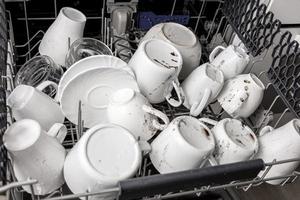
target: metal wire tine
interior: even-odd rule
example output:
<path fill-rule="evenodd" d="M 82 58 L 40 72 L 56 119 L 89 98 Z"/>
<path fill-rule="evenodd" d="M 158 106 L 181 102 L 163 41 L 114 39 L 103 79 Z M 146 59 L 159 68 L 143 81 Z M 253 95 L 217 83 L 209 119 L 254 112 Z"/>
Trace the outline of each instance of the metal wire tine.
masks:
<path fill-rule="evenodd" d="M 68 51 L 70 49 L 71 45 L 71 39 L 72 38 L 68 37 Z"/>
<path fill-rule="evenodd" d="M 204 6 L 206 2 L 204 1 L 203 0 L 201 8 L 199 12 L 198 17 L 194 30 L 195 33 L 198 28 L 199 23 L 202 12 L 203 12 Z"/>
<path fill-rule="evenodd" d="M 103 42 L 106 43 L 106 36 L 107 32 L 106 34 L 107 28 L 106 30 L 107 24 L 107 19 L 105 16 L 104 21 L 104 31 L 103 38 Z"/>
<path fill-rule="evenodd" d="M 78 115 L 77 130 L 77 140 L 79 140 L 81 136 L 81 132 L 82 128 L 81 130 L 82 120 L 81 122 L 82 118 L 81 120 L 82 115 L 81 110 L 81 101 L 79 101 L 78 106 Z"/>
<path fill-rule="evenodd" d="M 7 76 L 1 76 L 2 79 L 6 79 L 6 81 L 9 81 L 9 86 L 10 84 L 11 89 L 14 89 L 13 85 L 14 87 L 13 82 L 13 81 L 11 77 Z"/>
<path fill-rule="evenodd" d="M 35 43 L 32 47 L 32 48 L 29 49 L 25 54 L 19 55 L 18 56 L 19 58 L 23 57 L 27 57 L 26 58 L 27 61 L 31 59 L 31 57 L 30 55 L 28 60 L 27 56 L 31 54 L 31 50 L 32 52 L 35 48 L 36 47 L 40 44 L 41 40 L 39 40 L 39 41 Z"/>
<path fill-rule="evenodd" d="M 103 5 L 101 11 L 101 33 L 102 39 L 101 37 L 103 43 L 104 41 L 104 20 L 105 8 L 105 4 L 106 0 L 103 0 Z"/>
<path fill-rule="evenodd" d="M 287 178 L 279 185 L 283 187 L 284 185 L 288 183 L 291 178 L 292 177 L 289 177 Z M 293 179 L 294 179 L 294 178 L 293 177 Z"/>
<path fill-rule="evenodd" d="M 257 77 L 260 79 L 260 77 L 264 74 L 266 74 L 266 71 L 261 71 L 258 75 Z"/>
<path fill-rule="evenodd" d="M 270 112 L 272 108 L 280 97 L 281 96 L 277 95 L 271 104 L 267 111 L 264 115 L 263 120 L 261 120 L 261 121 L 258 127 L 259 127 L 256 132 L 257 134 L 258 132 L 262 127 L 263 123 L 267 117 Z"/>
<path fill-rule="evenodd" d="M 218 34 L 221 26 L 221 23 L 222 25 L 224 19 L 226 19 L 225 16 L 223 16 L 220 21 L 219 26 L 218 24 L 217 30 L 215 35 L 217 35 L 217 32 Z M 223 35 L 222 36 L 223 41 L 225 37 L 225 34 L 229 26 L 227 26 L 225 30 Z M 215 36 L 212 41 L 211 41 L 214 46 L 216 39 L 216 38 Z M 206 41 L 208 41 L 209 36 L 208 34 L 205 40 Z"/>
<path fill-rule="evenodd" d="M 32 200 L 35 200 L 34 189 L 32 184 L 30 184 L 30 186 L 31 196 Z"/>
<path fill-rule="evenodd" d="M 38 30 L 27 42 L 21 45 L 15 45 L 16 48 L 20 48 L 25 47 L 34 39 L 35 39 L 35 36 L 36 38 L 38 34 L 42 33 L 44 36 L 45 32 L 41 30 Z"/>
<path fill-rule="evenodd" d="M 283 117 L 290 109 L 288 108 L 286 108 L 282 113 L 276 122 L 274 126 L 274 128 L 276 128 Z"/>
<path fill-rule="evenodd" d="M 294 182 L 298 179 L 299 175 L 299 174 L 295 175 L 294 178 L 289 182 L 292 183 Z"/>
<path fill-rule="evenodd" d="M 174 11 L 176 4 L 176 0 L 174 0 L 173 3 L 171 13 L 170 15 L 173 16 Z"/>
<path fill-rule="evenodd" d="M 213 19 L 212 24 L 214 24 L 217 16 L 219 12 L 221 9 L 221 3 L 219 3 L 218 9 L 216 11 Z M 208 33 L 208 37 L 207 35 L 208 38 L 211 34 L 213 29 L 213 27 L 211 27 Z"/>

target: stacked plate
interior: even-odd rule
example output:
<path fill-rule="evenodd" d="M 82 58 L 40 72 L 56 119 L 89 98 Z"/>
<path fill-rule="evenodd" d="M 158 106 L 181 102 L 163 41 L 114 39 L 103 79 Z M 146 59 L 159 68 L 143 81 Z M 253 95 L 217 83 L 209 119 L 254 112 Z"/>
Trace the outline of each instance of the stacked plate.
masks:
<path fill-rule="evenodd" d="M 111 95 L 113 93 L 117 90 L 124 88 L 130 88 L 136 91 L 139 91 L 138 86 L 133 73 L 125 62 L 116 57 L 107 55 L 95 55 L 97 56 L 92 56 L 79 61 L 72 65 L 65 73 L 60 81 L 58 88 L 56 98 L 60 103 L 62 110 L 65 115 L 72 123 L 77 124 L 78 122 L 78 115 L 79 105 L 81 102 L 81 115 L 85 127 L 90 128 L 96 124 L 108 122 L 106 112 L 108 102 Z"/>

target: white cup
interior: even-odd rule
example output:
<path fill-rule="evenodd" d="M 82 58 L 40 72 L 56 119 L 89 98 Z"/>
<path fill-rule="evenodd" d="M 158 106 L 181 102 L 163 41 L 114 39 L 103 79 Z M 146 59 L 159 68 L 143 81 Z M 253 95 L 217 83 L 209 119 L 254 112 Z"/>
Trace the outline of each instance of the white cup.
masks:
<path fill-rule="evenodd" d="M 127 129 L 134 135 L 136 139 L 141 140 L 148 140 L 153 137 L 158 130 L 162 130 L 168 125 L 169 121 L 168 117 L 165 114 L 158 110 L 153 108 L 145 97 L 139 93 L 129 88 L 125 88 L 117 91 L 112 96 L 109 103 L 107 110 L 108 122 L 119 125 Z M 163 125 L 158 122 L 158 117 L 163 121 Z"/>
<path fill-rule="evenodd" d="M 185 96 L 185 100 L 183 104 L 186 108 L 190 109 L 190 114 L 193 116 L 198 116 L 206 106 L 214 100 L 222 89 L 224 82 L 224 78 L 222 73 L 219 69 L 208 63 L 204 63 L 193 71 L 184 81 L 181 85 Z"/>
<path fill-rule="evenodd" d="M 65 180 L 68 186 L 73 193 L 97 192 L 107 188 L 116 187 L 119 181 L 129 178 L 134 176 L 141 164 L 142 158 L 142 150 L 150 150 L 150 144 L 143 142 L 148 145 L 144 146 L 135 139 L 129 131 L 117 125 L 109 124 L 99 124 L 88 130 L 80 139 L 67 155 L 64 167 L 64 174 Z M 90 198 L 94 199 L 115 199 L 109 195 L 104 197 L 94 196 Z"/>
<path fill-rule="evenodd" d="M 300 119 L 294 119 L 286 124 L 276 129 L 269 126 L 264 127 L 260 132 L 259 141 L 260 147 L 256 157 L 264 160 L 264 162 L 269 163 L 273 162 L 274 160 L 281 161 L 291 159 L 295 159 L 299 158 L 300 152 Z M 298 166 L 300 161 L 293 162 L 289 162 L 277 165 L 273 165 L 264 178 L 274 178 L 274 177 L 291 175 Z M 280 184 L 284 179 L 278 179 L 276 180 L 266 181 L 270 184 L 276 185 Z M 259 176 L 263 176 L 263 173 L 260 173 Z"/>
<path fill-rule="evenodd" d="M 183 100 L 182 88 L 179 86 L 178 75 L 182 67 L 182 58 L 178 50 L 170 44 L 164 41 L 156 39 L 151 39 L 145 41 L 141 43 L 136 51 L 130 60 L 128 64 L 133 70 L 136 76 L 137 82 L 140 88 L 142 94 L 152 103 L 160 103 L 166 100 L 173 106 L 176 107 L 180 106 L 182 104 Z M 179 100 L 175 100 L 171 95 L 171 91 L 174 86 L 178 99 Z"/>
<path fill-rule="evenodd" d="M 42 129 L 47 131 L 51 128 L 53 124 L 58 123 L 63 123 L 65 118 L 57 102 L 56 102 L 51 98 L 42 92 L 40 91 L 51 81 L 46 81 L 36 88 L 26 85 L 18 85 L 12 92 L 9 96 L 7 102 L 8 106 L 12 109 L 13 116 L 17 121 L 23 119 L 32 119 L 37 121 L 41 125 Z"/>
<path fill-rule="evenodd" d="M 167 128 L 160 133 L 153 141 L 151 144 L 152 150 L 150 154 L 150 158 L 154 166 L 159 172 L 163 174 L 192 169 L 198 168 L 204 165 L 211 155 L 214 150 L 215 146 L 215 141 L 213 136 L 211 132 L 208 127 L 195 118 L 190 116 L 180 116 L 171 121 Z"/>
<path fill-rule="evenodd" d="M 263 83 L 253 74 L 243 74 L 235 77 L 226 81 L 223 88 L 218 97 L 218 101 L 223 108 L 228 114 L 234 118 L 242 117 L 245 118 L 249 117 L 258 107 L 261 103 L 263 98 L 265 87 Z"/>
<path fill-rule="evenodd" d="M 253 131 L 247 126 L 242 124 L 242 122 L 236 119 L 225 118 L 218 122 L 211 119 L 205 118 L 201 118 L 200 121 L 208 123 L 214 126 L 211 130 L 215 138 L 216 144 L 214 155 L 215 160 L 219 164 L 224 164 L 237 162 L 249 160 L 253 158 L 256 154 L 258 150 L 258 140 Z"/>
<path fill-rule="evenodd" d="M 64 182 L 63 173 L 63 169 L 66 153 L 65 148 L 60 144 L 61 138 L 55 138 L 66 134 L 66 127 L 60 124 L 56 124 L 46 133 L 36 121 L 29 119 L 25 119 L 14 123 L 8 128 L 3 137 L 4 144 L 8 151 L 13 165 L 14 173 L 18 181 L 26 181 L 29 179 L 33 179 L 38 181 L 38 183 L 33 185 L 34 193 L 37 195 L 44 195 L 52 192 L 62 186 Z M 26 192 L 31 193 L 30 186 L 24 184 L 23 188 Z"/>
<path fill-rule="evenodd" d="M 201 57 L 201 45 L 198 38 L 193 31 L 186 27 L 180 24 L 171 22 L 167 22 L 165 23 L 161 23 L 151 27 L 141 41 L 143 41 L 154 38 L 159 39 L 165 41 L 169 43 L 177 49 L 178 49 L 182 56 L 183 60 L 183 67 L 179 75 L 179 79 L 185 79 L 195 68 L 199 66 Z"/>
<path fill-rule="evenodd" d="M 230 45 L 228 47 L 218 46 L 212 51 L 209 57 L 209 60 L 212 65 L 214 65 L 222 71 L 224 75 L 225 80 L 235 77 L 235 76 L 240 74 L 244 71 L 250 60 L 249 55 L 241 48 L 236 46 Z"/>

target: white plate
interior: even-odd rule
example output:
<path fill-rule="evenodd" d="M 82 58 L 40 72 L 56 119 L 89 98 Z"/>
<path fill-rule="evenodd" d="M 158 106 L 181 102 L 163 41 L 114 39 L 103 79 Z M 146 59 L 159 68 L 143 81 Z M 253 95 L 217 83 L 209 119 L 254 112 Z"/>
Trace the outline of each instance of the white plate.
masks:
<path fill-rule="evenodd" d="M 111 94 L 119 89 L 126 88 L 130 88 L 134 90 L 140 92 L 136 81 L 133 75 L 122 69 L 104 68 L 95 68 L 83 72 L 79 74 L 68 82 L 61 93 L 61 106 L 62 110 L 65 115 L 72 123 L 77 124 L 78 122 L 78 109 L 79 101 L 81 101 L 82 115 L 82 120 L 84 120 L 84 126 L 89 128 L 97 124 L 102 123 L 108 122 L 107 117 L 106 111 L 108 102 Z"/>
<path fill-rule="evenodd" d="M 62 91 L 68 82 L 74 77 L 80 73 L 91 69 L 98 68 L 108 67 L 113 68 L 119 68 L 117 69 L 123 68 L 128 69 L 127 63 L 120 59 L 114 56 L 106 55 L 94 55 L 96 56 L 91 56 L 78 61 L 68 68 L 68 69 L 63 75 L 59 83 L 56 97 L 59 101 L 61 99 L 61 95 Z"/>

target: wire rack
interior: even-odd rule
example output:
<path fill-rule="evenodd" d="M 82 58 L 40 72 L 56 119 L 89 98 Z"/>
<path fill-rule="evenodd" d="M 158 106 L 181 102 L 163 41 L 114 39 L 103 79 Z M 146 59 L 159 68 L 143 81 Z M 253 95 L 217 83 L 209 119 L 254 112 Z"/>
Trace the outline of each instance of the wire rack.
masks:
<path fill-rule="evenodd" d="M 203 55 L 200 62 L 206 62 L 210 51 L 217 45 L 228 45 L 237 34 L 249 52 L 253 56 L 249 65 L 249 72 L 253 72 L 269 57 L 273 58 L 269 64 L 270 68 L 266 70 L 260 70 L 256 74 L 266 85 L 266 94 L 272 94 L 271 101 L 264 99 L 262 105 L 263 114 L 258 122 L 250 118 L 241 120 L 257 133 L 260 129 L 271 121 L 275 128 L 281 125 L 287 116 L 299 114 L 299 110 L 295 109 L 298 100 L 292 104 L 284 98 L 287 90 L 279 84 L 290 80 L 290 76 L 299 84 L 296 74 L 298 74 L 298 60 L 294 57 L 298 57 L 298 45 L 290 39 L 290 33 L 280 33 L 280 21 L 273 18 L 273 14 L 266 11 L 266 7 L 255 0 L 240 1 L 236 0 L 214 1 L 201 0 L 198 6 L 200 10 L 190 12 L 190 26 L 198 35 L 203 46 Z M 143 155 L 143 162 L 134 178 L 120 183 L 117 187 L 91 193 L 75 194 L 68 192 L 65 186 L 46 196 L 40 196 L 34 195 L 33 188 L 31 196 L 24 192 L 22 186 L 36 184 L 36 180 L 17 181 L 14 175 L 11 164 L 7 159 L 5 150 L 1 144 L 0 158 L 2 186 L 0 192 L 6 192 L 9 199 L 20 199 L 20 193 L 23 199 L 42 199 L 46 200 L 83 198 L 88 199 L 94 196 L 100 196 L 109 193 L 120 199 L 167 199 L 190 195 L 200 196 L 204 192 L 213 191 L 239 189 L 246 191 L 253 187 L 257 187 L 269 180 L 283 179 L 281 186 L 294 182 L 300 174 L 296 171 L 286 176 L 265 178 L 271 168 L 276 165 L 291 162 L 299 162 L 300 158 L 279 161 L 275 160 L 270 163 L 265 163 L 261 160 L 256 160 L 232 164 L 224 166 L 210 166 L 200 169 L 168 175 L 158 175 L 151 163 L 147 154 Z M 8 33 L 0 36 L 5 39 L 8 34 L 9 39 L 5 44 L 11 47 L 9 52 L 4 48 L 0 50 L 5 52 L 4 57 L 0 57 L 2 78 L 0 95 L 1 126 L 0 133 L 2 137 L 7 125 L 13 122 L 10 109 L 6 107 L 5 96 L 11 92 L 14 87 L 13 79 L 17 66 L 21 65 L 37 54 L 37 48 L 45 30 L 39 30 L 29 38 L 29 19 L 25 13 L 25 19 L 27 38 L 27 43 L 14 45 L 13 28 L 10 13 L 6 10 L 6 15 L 1 17 L 7 22 L 4 27 L 8 27 Z M 105 12 L 106 4 L 103 0 L 102 14 L 96 19 L 101 20 L 101 40 L 114 50 L 116 44 L 121 46 L 123 50 L 115 50 L 114 54 L 119 57 L 124 56 L 129 58 L 134 52 L 139 40 L 129 39 L 128 35 L 122 36 L 113 35 L 109 27 L 110 21 Z M 85 131 L 80 120 L 78 127 L 66 120 L 65 124 L 68 129 L 68 134 L 63 144 L 66 149 L 71 149 Z M 184 107 L 174 108 L 167 103 L 155 105 L 155 107 L 167 114 L 170 119 L 190 113 Z M 217 102 L 212 102 L 200 117 L 207 117 L 217 120 L 224 118 L 226 114 Z M 200 182 L 199 176 L 212 171 L 219 172 L 214 180 L 221 176 L 227 176 L 224 174 L 233 173 L 232 177 L 222 181 Z M 278 81 L 277 68 L 288 70 L 289 66 L 293 66 L 292 73 L 285 71 L 287 80 Z M 248 170 L 247 166 L 255 165 L 259 166 L 250 174 L 243 176 L 244 172 Z M 212 2 L 215 11 L 213 15 L 208 16 L 207 10 Z M 178 2 L 174 0 L 170 14 L 172 16 Z M 133 34 L 142 36 L 143 32 L 134 28 Z M 292 64 L 288 64 L 289 53 L 294 55 Z M 140 183 L 139 191 L 128 186 Z M 225 171 L 233 167 L 245 170 L 243 171 Z M 268 117 L 275 113 L 280 113 L 272 120 Z M 22 3 L 27 13 L 26 0 Z M 129 46 L 117 42 L 119 41 L 125 41 Z M 263 176 L 257 177 L 258 172 L 263 172 Z M 156 187 L 146 184 L 155 182 Z M 5 10 L 2 0 L 0 8 Z M 176 179 L 179 175 L 186 178 Z M 15 51 L 24 53 L 15 55 Z M 169 182 L 163 180 L 171 180 L 173 184 Z M 57 15 L 57 6 L 54 11 Z M 228 12 L 233 9 L 237 12 Z M 293 92 L 298 94 L 299 89 Z M 257 35 L 263 35 L 262 39 Z M 187 174 L 193 174 L 192 178 Z M 79 109 L 79 120 L 81 114 Z M 280 107 L 279 112 L 276 107 Z M 56 0 L 53 1 L 56 6 Z"/>

